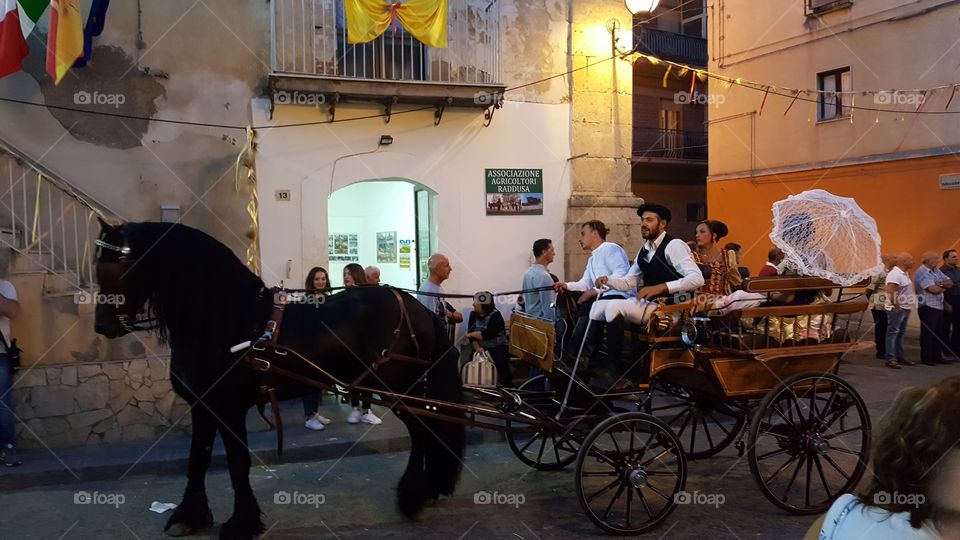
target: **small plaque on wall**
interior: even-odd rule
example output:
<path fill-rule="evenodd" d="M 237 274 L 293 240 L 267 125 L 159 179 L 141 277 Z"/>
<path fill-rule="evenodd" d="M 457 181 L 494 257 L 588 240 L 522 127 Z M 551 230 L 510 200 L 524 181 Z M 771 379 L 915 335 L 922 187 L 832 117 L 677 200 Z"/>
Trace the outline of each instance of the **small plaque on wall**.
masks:
<path fill-rule="evenodd" d="M 291 195 L 290 190 L 275 190 L 275 200 L 279 202 L 286 202 L 291 201 Z"/>
<path fill-rule="evenodd" d="M 960 190 L 960 173 L 955 173 L 949 174 L 940 175 L 939 179 L 940 189 L 945 190 Z"/>

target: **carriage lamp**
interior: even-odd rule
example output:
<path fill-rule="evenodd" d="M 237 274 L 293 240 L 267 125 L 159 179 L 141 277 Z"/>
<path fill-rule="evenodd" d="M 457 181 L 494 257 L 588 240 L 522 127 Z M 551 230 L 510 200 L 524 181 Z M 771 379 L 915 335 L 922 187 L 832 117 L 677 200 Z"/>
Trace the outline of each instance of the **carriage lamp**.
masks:
<path fill-rule="evenodd" d="M 710 317 L 702 315 L 695 315 L 689 320 L 685 322 L 681 330 L 681 339 L 684 344 L 699 351 L 709 338 L 709 327 Z"/>

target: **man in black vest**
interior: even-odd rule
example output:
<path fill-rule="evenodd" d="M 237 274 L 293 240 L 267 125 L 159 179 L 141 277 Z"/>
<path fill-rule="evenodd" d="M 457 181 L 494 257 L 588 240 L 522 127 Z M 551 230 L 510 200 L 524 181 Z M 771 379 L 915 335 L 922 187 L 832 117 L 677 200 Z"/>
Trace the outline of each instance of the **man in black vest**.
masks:
<path fill-rule="evenodd" d="M 696 290 L 704 285 L 704 276 L 692 257 L 689 246 L 682 240 L 669 235 L 666 230 L 672 214 L 666 207 L 654 204 L 644 204 L 637 211 L 641 218 L 641 236 L 646 240 L 626 276 L 620 278 L 603 276 L 597 279 L 597 288 L 609 287 L 619 290 L 628 290 L 641 285 L 635 299 L 613 300 L 605 305 L 604 317 L 610 327 L 615 328 L 626 320 L 640 325 L 648 322 L 660 299 L 664 298 L 668 304 L 690 299 Z M 611 331 L 608 336 L 608 349 L 611 360 L 618 361 L 621 353 L 622 340 L 610 340 L 609 336 L 619 334 Z"/>

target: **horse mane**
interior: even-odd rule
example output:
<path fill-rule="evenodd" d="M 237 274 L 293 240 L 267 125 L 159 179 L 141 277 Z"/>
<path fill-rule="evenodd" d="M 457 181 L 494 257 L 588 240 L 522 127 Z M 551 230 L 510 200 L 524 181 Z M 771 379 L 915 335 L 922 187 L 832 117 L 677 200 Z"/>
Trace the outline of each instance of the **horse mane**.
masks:
<path fill-rule="evenodd" d="M 246 267 L 228 247 L 202 231 L 180 224 L 145 222 L 127 224 L 122 227 L 134 258 L 127 276 L 136 297 L 146 300 L 148 314 L 158 322 L 157 334 L 162 342 L 185 343 L 204 348 L 228 346 L 250 337 L 256 325 L 269 315 L 256 308 L 260 292 L 264 290 L 264 282 Z"/>

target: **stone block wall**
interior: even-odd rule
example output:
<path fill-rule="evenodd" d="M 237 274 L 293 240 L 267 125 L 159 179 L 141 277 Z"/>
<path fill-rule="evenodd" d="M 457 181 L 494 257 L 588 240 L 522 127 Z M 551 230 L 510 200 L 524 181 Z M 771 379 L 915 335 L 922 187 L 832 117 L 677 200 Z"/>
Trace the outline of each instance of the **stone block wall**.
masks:
<path fill-rule="evenodd" d="M 169 380 L 168 360 L 155 358 L 120 361 L 25 367 L 16 377 L 12 395 L 14 411 L 17 416 L 17 444 L 22 448 L 48 447 L 52 448 L 120 442 L 151 441 L 163 436 L 174 437 L 189 435 L 190 418 L 187 404 L 174 393 Z"/>

